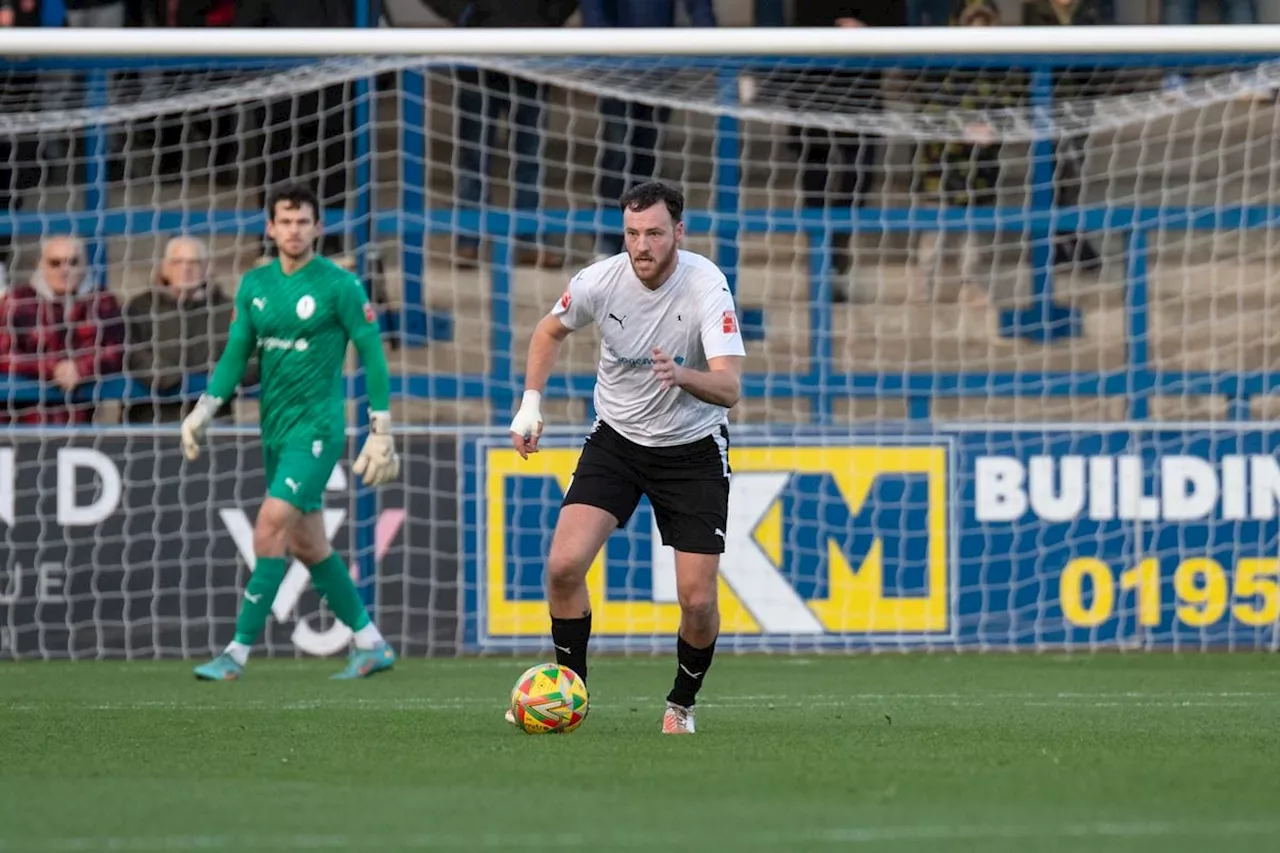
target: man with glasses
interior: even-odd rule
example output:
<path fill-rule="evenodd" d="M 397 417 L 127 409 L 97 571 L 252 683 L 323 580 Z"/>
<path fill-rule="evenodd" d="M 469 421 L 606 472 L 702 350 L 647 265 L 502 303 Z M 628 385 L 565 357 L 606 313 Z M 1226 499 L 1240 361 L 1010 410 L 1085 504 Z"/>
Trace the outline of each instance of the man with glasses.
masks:
<path fill-rule="evenodd" d="M 29 283 L 11 288 L 0 307 L 0 380 L 34 380 L 40 384 L 40 399 L 17 399 L 14 394 L 7 395 L 0 418 L 9 423 L 46 424 L 91 423 L 96 405 L 89 395 L 77 395 L 79 388 L 104 376 L 121 372 L 124 345 L 124 328 L 117 300 L 107 291 L 96 288 L 88 275 L 84 244 L 77 238 L 61 236 L 48 238 L 42 242 L 40 262 Z"/>

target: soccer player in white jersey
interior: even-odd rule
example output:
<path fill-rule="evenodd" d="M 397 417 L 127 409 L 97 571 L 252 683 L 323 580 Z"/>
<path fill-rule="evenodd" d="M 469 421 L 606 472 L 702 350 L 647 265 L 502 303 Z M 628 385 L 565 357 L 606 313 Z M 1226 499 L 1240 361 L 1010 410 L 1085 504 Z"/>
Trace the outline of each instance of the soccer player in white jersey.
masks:
<path fill-rule="evenodd" d="M 711 663 L 720 622 L 717 594 L 719 561 L 725 545 L 729 492 L 728 411 L 739 400 L 745 352 L 732 295 L 723 273 L 708 258 L 679 249 L 684 235 L 682 194 L 659 182 L 636 185 L 621 198 L 626 252 L 584 268 L 533 333 L 528 352 L 524 398 L 511 427 L 513 444 L 523 459 L 536 452 L 543 425 L 539 402 L 562 342 L 570 333 L 594 323 L 603 336 L 594 398 L 597 420 L 586 441 L 556 525 L 547 565 L 547 589 L 556 661 L 586 678 L 591 608 L 586 582 L 587 570 L 613 531 L 627 523 L 643 494 L 650 500 L 664 545 L 673 547 L 681 619 L 677 644 L 677 670 L 661 725 L 664 734 L 692 734 L 695 730 L 694 703 Z"/>

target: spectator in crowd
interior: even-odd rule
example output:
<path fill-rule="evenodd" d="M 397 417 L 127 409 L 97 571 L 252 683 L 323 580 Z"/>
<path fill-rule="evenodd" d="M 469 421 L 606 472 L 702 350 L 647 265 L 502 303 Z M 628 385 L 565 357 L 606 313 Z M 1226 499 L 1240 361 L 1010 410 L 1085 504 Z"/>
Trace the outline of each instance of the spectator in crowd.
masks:
<path fill-rule="evenodd" d="M 23 206 L 23 191 L 38 187 L 40 179 L 35 139 L 31 136 L 19 137 L 0 135 L 0 215 L 17 213 Z M 37 75 L 29 71 L 18 71 L 8 64 L 0 72 L 0 112 L 33 112 L 39 108 L 39 88 Z M 41 8 L 38 0 L 0 0 L 0 28 L 41 26 Z M 11 238 L 0 238 L 0 296 L 7 288 L 8 271 L 11 261 Z"/>
<path fill-rule="evenodd" d="M 495 71 L 461 68 L 456 71 L 456 109 L 457 194 L 461 204 L 473 207 L 488 202 L 491 188 L 488 174 L 501 113 L 508 113 L 509 143 L 512 150 L 511 200 L 516 211 L 533 211 L 538 207 L 540 194 L 541 138 L 547 92 L 547 85 Z M 458 18 L 458 26 L 510 28 L 562 26 L 577 6 L 573 0 L 479 0 L 466 4 Z M 516 264 L 561 267 L 564 257 L 540 246 L 538 234 L 522 233 L 517 235 Z M 459 237 L 454 253 L 461 266 L 474 266 L 479 256 L 478 234 Z"/>
<path fill-rule="evenodd" d="M 66 21 L 67 26 L 79 28 L 122 28 L 126 22 L 126 0 L 64 0 Z"/>
<path fill-rule="evenodd" d="M 6 27 L 17 26 L 21 27 L 41 25 L 41 12 L 39 0 L 0 0 L 0 27 Z"/>
<path fill-rule="evenodd" d="M 210 144 L 207 165 L 217 183 L 223 185 L 235 185 L 237 178 L 237 144 L 236 129 L 237 107 L 231 105 L 204 112 L 185 111 L 156 117 L 154 173 L 163 178 L 181 179 L 192 174 L 195 168 L 189 161 L 189 154 L 198 148 L 191 136 L 207 138 Z M 144 10 L 143 16 L 146 21 L 160 27 L 173 28 L 231 26 L 235 21 L 238 0 L 152 0 L 152 5 Z M 178 87 L 202 72 L 168 71 L 156 75 L 162 87 Z"/>
<path fill-rule="evenodd" d="M 1162 7 L 1161 22 L 1170 25 L 1193 25 L 1198 23 L 1199 8 L 1204 4 L 1197 0 L 1163 0 Z M 1222 23 L 1232 25 L 1249 25 L 1258 23 L 1256 0 L 1219 0 L 1218 5 Z"/>
<path fill-rule="evenodd" d="M 93 418 L 96 403 L 76 401 L 74 392 L 99 378 L 121 372 L 124 330 L 118 304 L 110 292 L 96 288 L 88 275 L 84 243 L 73 237 L 51 237 L 42 242 L 40 262 L 29 283 L 12 288 L 5 296 L 0 313 L 0 375 L 7 379 L 36 380 L 65 392 L 61 400 L 48 393 L 42 402 L 5 400 L 5 421 L 38 424 L 89 423 Z"/>
<path fill-rule="evenodd" d="M 873 175 L 875 139 L 863 133 L 838 132 L 807 126 L 790 127 L 793 144 L 800 157 L 799 175 L 803 205 L 809 208 L 852 208 L 865 206 Z M 794 74 L 789 99 L 795 109 L 820 112 L 836 105 L 840 109 L 865 113 L 881 109 L 881 73 L 877 70 L 849 68 L 810 68 Z M 800 27 L 898 27 L 906 25 L 907 9 L 905 0 L 805 0 L 797 5 L 792 25 Z M 835 234 L 832 262 L 837 273 L 845 275 L 853 265 L 848 246 L 851 235 L 845 232 Z M 834 290 L 835 301 L 848 301 L 847 287 L 837 286 Z"/>
<path fill-rule="evenodd" d="M 265 208 L 268 194 L 280 185 L 307 179 L 307 172 L 315 176 L 315 190 L 323 208 L 330 211 L 345 211 L 350 179 L 347 147 L 352 99 L 347 96 L 347 84 L 335 84 L 316 90 L 302 91 L 269 101 L 257 111 L 256 122 L 265 136 L 265 175 L 260 184 L 260 205 Z M 235 26 L 249 28 L 306 28 L 353 27 L 355 22 L 353 0 L 237 0 Z M 321 254 L 340 255 L 345 249 L 341 234 L 326 234 L 322 241 Z M 315 163 L 301 163 L 305 159 Z"/>
<path fill-rule="evenodd" d="M 127 341 L 126 369 L 133 379 L 148 386 L 157 396 L 149 401 L 127 405 L 123 414 L 126 423 L 176 423 L 186 416 L 195 397 L 168 396 L 182 387 L 184 378 L 192 374 L 211 373 L 228 340 L 234 304 L 212 278 L 208 249 L 200 239 L 176 236 L 167 242 L 153 289 L 132 298 L 125 308 Z M 241 385 L 249 387 L 257 383 L 256 364 L 250 363 Z M 227 401 L 220 415 L 230 415 L 231 401 Z"/>
<path fill-rule="evenodd" d="M 1027 0 L 1024 4 L 1024 24 L 1030 26 L 1093 26 L 1111 23 L 1100 0 Z M 1054 200 L 1056 205 L 1070 207 L 1081 203 L 1086 137 L 1078 134 L 1059 138 L 1055 144 Z M 1107 94 L 1116 84 L 1114 75 L 1098 74 L 1095 66 L 1060 69 L 1053 94 L 1056 101 L 1072 101 L 1080 111 Z M 1066 232 L 1057 234 L 1054 243 L 1053 263 L 1057 265 L 1069 265 L 1080 271 L 1094 271 L 1101 267 L 1100 256 L 1090 242 L 1080 235 Z"/>
<path fill-rule="evenodd" d="M 652 179 L 656 170 L 660 127 L 670 120 L 671 110 L 605 97 L 600 103 L 601 125 L 595 193 L 597 203 L 609 210 L 616 209 L 617 202 L 627 188 Z M 676 0 L 580 0 L 583 27 L 637 28 L 675 27 L 676 22 Z M 686 0 L 686 7 L 692 26 L 714 28 L 717 24 L 712 0 Z M 597 252 L 610 256 L 622 252 L 622 237 L 619 232 L 597 236 Z"/>
<path fill-rule="evenodd" d="M 965 209 L 995 205 L 1001 171 L 1000 127 L 995 126 L 1002 109 L 1017 105 L 1019 87 L 1004 68 L 998 71 L 957 68 L 938 76 L 925 77 L 917 94 L 920 110 L 941 116 L 957 111 L 983 118 L 966 125 L 959 139 L 926 141 L 916 145 L 912 176 L 912 195 L 948 208 Z M 921 235 L 919 261 L 924 276 L 912 282 L 911 297 L 918 302 L 937 296 L 938 275 L 952 232 L 936 231 Z M 1001 13 L 993 0 L 957 0 L 951 22 L 957 26 L 999 26 Z M 961 236 L 961 288 L 971 297 L 982 298 L 977 280 L 981 242 L 979 234 L 967 230 Z"/>
<path fill-rule="evenodd" d="M 1163 24 L 1185 26 L 1199 24 L 1199 12 L 1205 5 L 1212 5 L 1199 0 L 1163 0 L 1161 18 Z M 1230 25 L 1249 25 L 1258 23 L 1257 0 L 1217 0 L 1220 23 Z M 1164 75 L 1164 86 L 1166 95 L 1174 99 L 1185 97 L 1189 79 L 1186 75 L 1176 71 Z M 1239 93 L 1238 100 L 1264 102 L 1274 99 L 1274 92 L 1252 80 L 1248 80 L 1246 85 Z"/>

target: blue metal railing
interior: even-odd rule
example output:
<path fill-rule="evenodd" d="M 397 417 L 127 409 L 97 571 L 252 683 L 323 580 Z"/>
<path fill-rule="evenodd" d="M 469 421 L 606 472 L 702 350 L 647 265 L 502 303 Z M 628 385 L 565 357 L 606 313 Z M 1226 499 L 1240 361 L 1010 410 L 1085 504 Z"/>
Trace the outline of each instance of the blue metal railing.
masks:
<path fill-rule="evenodd" d="M 738 234 L 805 233 L 810 245 L 810 356 L 806 373 L 748 377 L 746 392 L 808 398 L 816 422 L 830 420 L 836 401 L 843 397 L 905 397 L 911 418 L 928 418 L 932 398 L 965 395 L 1007 396 L 1080 392 L 1085 388 L 1128 397 L 1133 418 L 1147 417 L 1149 396 L 1194 387 L 1232 388 L 1232 412 L 1244 417 L 1253 388 L 1271 389 L 1267 374 L 1179 374 L 1153 370 L 1149 358 L 1146 278 L 1148 230 L 1274 228 L 1278 213 L 1270 206 L 1120 207 L 1054 208 L 1052 142 L 1045 137 L 1032 144 L 1033 194 L 1027 207 L 950 210 L 911 208 L 801 211 L 741 208 L 738 120 L 726 113 L 716 119 L 712 209 L 688 212 L 687 232 L 714 237 L 715 259 L 736 284 Z M 1052 239 L 1054 232 L 1127 232 L 1127 329 L 1130 339 L 1122 386 L 1105 374 L 1085 374 L 1070 382 L 1058 374 L 1020 373 L 1013 381 L 984 373 L 931 373 L 906 378 L 876 374 L 842 374 L 834 372 L 830 254 L 834 234 L 941 230 L 992 231 L 998 228 L 1022 234 L 1031 241 L 1032 304 L 1023 310 L 1003 312 L 1003 333 L 1041 341 L 1079 333 L 1079 316 L 1053 301 Z M 522 385 L 513 354 L 512 234 L 584 233 L 621 226 L 617 211 L 567 210 L 430 209 L 426 205 L 427 75 L 411 70 L 401 75 L 400 190 L 397 208 L 375 209 L 371 189 L 377 149 L 368 99 L 372 81 L 356 80 L 355 139 L 356 187 L 350 212 L 326 211 L 326 229 L 353 236 L 360 269 L 370 240 L 391 238 L 399 241 L 404 283 L 402 308 L 391 324 L 412 343 L 425 341 L 450 324 L 426 306 L 423 289 L 425 243 L 430 236 L 473 232 L 490 236 L 492 326 L 487 370 L 462 377 L 404 377 L 398 388 L 411 397 L 420 389 L 454 390 L 445 397 L 490 400 L 498 420 L 504 420 Z M 83 211 L 20 214 L 0 222 L 0 234 L 79 233 L 90 237 L 99 267 L 106 261 L 104 237 L 135 233 L 236 234 L 265 228 L 263 212 L 238 210 L 112 209 L 106 191 L 106 132 L 98 126 L 88 132 L 89 165 Z M 950 65 L 1017 66 L 1030 72 L 1030 104 L 1034 120 L 1042 121 L 1052 103 L 1055 70 L 1069 66 L 1142 67 L 1237 64 L 1271 57 L 1125 56 L 1036 56 L 961 58 Z M 727 104 L 736 99 L 738 73 L 746 67 L 815 62 L 793 57 L 626 60 L 630 63 L 687 65 L 700 62 L 719 69 L 718 97 Z M 131 64 L 99 60 L 63 60 L 43 64 L 84 70 L 91 105 L 106 99 L 110 70 Z M 938 60 L 928 57 L 829 59 L 831 65 L 928 65 Z M 548 393 L 589 397 L 591 376 L 572 376 L 555 381 Z M 0 392 L 11 398 L 39 394 L 31 385 L 0 382 Z M 138 389 L 108 383 L 93 392 L 101 398 Z M 228 66 L 262 65 L 259 61 L 224 60 Z"/>
<path fill-rule="evenodd" d="M 1193 372 L 1158 370 L 1151 365 L 1148 351 L 1149 313 L 1147 282 L 1148 235 L 1151 231 L 1256 229 L 1280 227 L 1280 210 L 1268 205 L 1128 208 L 1089 206 L 1052 212 L 1007 207 L 965 211 L 929 209 L 822 211 L 742 210 L 737 217 L 738 233 L 805 233 L 809 238 L 811 350 L 806 371 L 748 375 L 744 391 L 750 396 L 807 398 L 817 419 L 831 416 L 835 401 L 844 398 L 905 398 L 913 418 L 929 417 L 929 399 L 964 396 L 1123 396 L 1129 400 L 1133 419 L 1147 417 L 1147 399 L 1154 395 L 1214 394 L 1230 398 L 1235 415 L 1247 417 L 1248 397 L 1280 389 L 1280 372 Z M 865 230 L 896 232 L 947 231 L 1046 230 L 1052 225 L 1070 232 L 1128 232 L 1126 309 L 1127 366 L 1114 372 L 920 373 L 838 373 L 833 370 L 829 254 L 832 233 Z M 501 422 L 523 384 L 513 359 L 514 302 L 511 298 L 511 241 L 501 237 L 490 242 L 494 266 L 490 371 L 448 376 L 398 376 L 392 386 L 400 397 L 493 400 Z M 528 212 L 431 210 L 420 216 L 401 211 L 377 211 L 371 215 L 370 228 L 373 237 L 403 237 L 411 247 L 421 247 L 428 235 L 447 235 L 460 231 L 503 235 L 538 229 L 553 235 L 602 225 L 620 229 L 620 213 L 586 211 Z M 166 212 L 155 218 L 145 211 L 113 212 L 103 219 L 90 212 L 56 215 L 20 214 L 0 224 L 0 234 L 79 230 L 76 225 L 100 225 L 103 233 L 151 230 L 180 230 L 195 234 L 238 233 L 264 220 L 261 214 L 220 211 Z M 590 398 L 594 375 L 553 376 L 548 395 Z M 124 394 L 149 396 L 149 392 L 125 383 L 108 383 L 80 392 L 83 399 L 110 399 Z M 686 218 L 690 234 L 715 234 L 724 215 L 711 211 L 691 211 Z M 37 383 L 0 380 L 0 399 L 33 400 L 42 397 Z M 339 230 L 355 225 L 347 216 L 333 211 L 326 214 L 326 226 Z M 351 388 L 363 387 L 357 376 Z"/>

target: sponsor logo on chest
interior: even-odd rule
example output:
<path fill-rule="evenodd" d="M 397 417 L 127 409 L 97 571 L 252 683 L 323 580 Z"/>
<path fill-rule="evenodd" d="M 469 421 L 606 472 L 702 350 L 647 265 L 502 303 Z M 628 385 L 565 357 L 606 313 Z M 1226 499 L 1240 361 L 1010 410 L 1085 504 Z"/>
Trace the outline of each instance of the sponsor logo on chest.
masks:
<path fill-rule="evenodd" d="M 316 302 L 313 296 L 308 294 L 302 296 L 296 304 L 296 313 L 299 319 L 306 320 L 314 315 L 316 308 Z"/>

